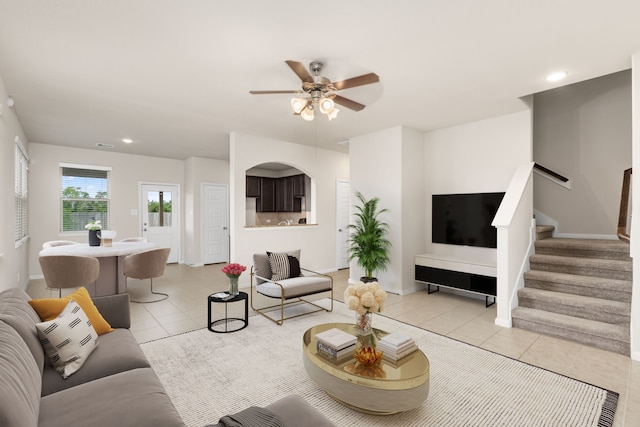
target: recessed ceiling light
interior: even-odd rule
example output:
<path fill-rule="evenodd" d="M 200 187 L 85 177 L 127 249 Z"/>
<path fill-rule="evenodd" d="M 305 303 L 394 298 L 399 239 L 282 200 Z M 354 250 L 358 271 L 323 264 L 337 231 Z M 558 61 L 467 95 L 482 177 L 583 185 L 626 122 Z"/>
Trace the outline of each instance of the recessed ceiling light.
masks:
<path fill-rule="evenodd" d="M 559 71 L 549 74 L 546 78 L 546 80 L 550 82 L 556 82 L 561 80 L 565 78 L 568 74 L 566 71 Z"/>
<path fill-rule="evenodd" d="M 127 144 L 129 144 L 133 142 L 133 140 L 129 138 L 123 138 L 122 141 L 123 142 Z"/>

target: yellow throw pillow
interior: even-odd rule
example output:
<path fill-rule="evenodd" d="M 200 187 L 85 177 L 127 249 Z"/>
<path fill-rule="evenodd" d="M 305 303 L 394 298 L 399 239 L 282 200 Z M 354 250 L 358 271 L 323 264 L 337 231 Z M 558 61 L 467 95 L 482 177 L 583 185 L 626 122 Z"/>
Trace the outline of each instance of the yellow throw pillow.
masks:
<path fill-rule="evenodd" d="M 29 300 L 29 304 L 33 307 L 43 322 L 49 321 L 55 319 L 65 308 L 71 299 L 75 300 L 85 313 L 91 322 L 98 335 L 113 331 L 110 325 L 102 316 L 93 302 L 86 288 L 82 287 L 70 295 L 61 298 L 35 299 Z"/>

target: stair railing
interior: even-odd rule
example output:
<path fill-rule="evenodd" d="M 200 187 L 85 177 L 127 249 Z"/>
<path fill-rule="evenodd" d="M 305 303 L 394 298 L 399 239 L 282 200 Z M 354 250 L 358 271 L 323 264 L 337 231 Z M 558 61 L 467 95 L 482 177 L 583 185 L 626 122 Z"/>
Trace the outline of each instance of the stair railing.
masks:
<path fill-rule="evenodd" d="M 570 179 L 546 167 L 541 165 L 538 163 L 534 163 L 533 167 L 535 172 L 539 175 L 548 179 L 555 183 L 564 187 L 570 190 L 571 186 Z"/>
<path fill-rule="evenodd" d="M 631 183 L 632 167 L 624 171 L 619 215 L 617 235 L 620 240 L 630 243 L 630 239 L 632 206 L 630 202 L 631 194 Z"/>
<path fill-rule="evenodd" d="M 492 224 L 497 230 L 497 244 L 496 264 L 497 278 L 496 315 L 495 324 L 506 327 L 512 327 L 511 311 L 518 305 L 517 296 L 517 291 L 524 286 L 523 274 L 529 267 L 528 261 L 534 239 L 535 223 L 533 216 L 533 176 L 534 162 L 521 165 L 516 169 Z"/>

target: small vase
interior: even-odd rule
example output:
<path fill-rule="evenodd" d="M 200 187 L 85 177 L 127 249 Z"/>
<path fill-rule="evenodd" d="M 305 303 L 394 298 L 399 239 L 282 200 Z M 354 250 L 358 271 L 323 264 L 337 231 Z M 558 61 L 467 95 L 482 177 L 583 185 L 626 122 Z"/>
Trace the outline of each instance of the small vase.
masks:
<path fill-rule="evenodd" d="M 100 246 L 101 242 L 101 241 L 97 234 L 99 230 L 89 230 L 88 233 L 89 246 Z"/>
<path fill-rule="evenodd" d="M 373 313 L 368 311 L 363 314 L 356 312 L 356 328 L 359 335 L 367 335 L 371 333 L 372 329 L 372 325 Z"/>
<path fill-rule="evenodd" d="M 237 295 L 239 294 L 238 283 L 238 277 L 229 277 L 229 294 L 232 295 Z"/>

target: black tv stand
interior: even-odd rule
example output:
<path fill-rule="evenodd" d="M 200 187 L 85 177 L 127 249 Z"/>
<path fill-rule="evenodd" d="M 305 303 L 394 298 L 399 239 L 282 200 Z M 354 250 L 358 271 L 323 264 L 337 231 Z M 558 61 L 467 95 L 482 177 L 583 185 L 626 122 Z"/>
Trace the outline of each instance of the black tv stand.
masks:
<path fill-rule="evenodd" d="M 487 308 L 495 303 L 497 282 L 495 265 L 480 261 L 466 260 L 431 254 L 423 254 L 415 256 L 415 280 L 427 284 L 429 294 L 439 291 L 440 286 L 475 293 L 485 296 L 485 304 Z M 436 290 L 432 291 L 431 286 L 435 286 Z"/>
<path fill-rule="evenodd" d="M 495 296 L 485 295 L 485 307 L 489 307 L 495 304 Z M 432 285 L 431 283 L 427 283 L 428 294 L 431 294 L 439 291 L 440 289 L 440 285 Z M 431 286 L 435 286 L 435 290 L 432 290 Z M 491 302 L 489 302 L 489 298 L 493 298 Z"/>

